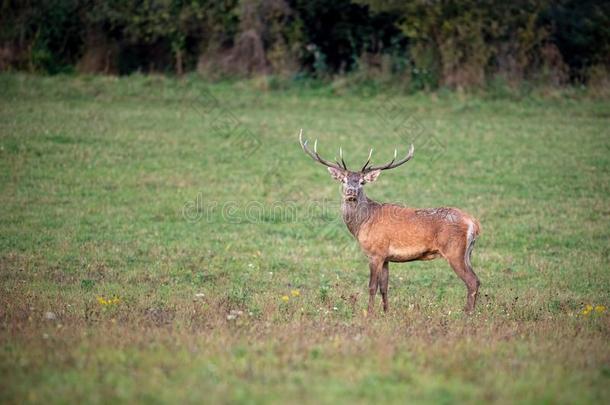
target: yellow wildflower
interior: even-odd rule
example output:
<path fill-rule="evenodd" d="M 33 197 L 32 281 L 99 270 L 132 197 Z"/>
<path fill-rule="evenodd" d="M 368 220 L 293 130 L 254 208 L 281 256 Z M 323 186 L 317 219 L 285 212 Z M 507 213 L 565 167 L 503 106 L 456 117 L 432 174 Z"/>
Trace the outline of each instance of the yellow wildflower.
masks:
<path fill-rule="evenodd" d="M 296 290 L 292 290 L 291 293 L 291 294 L 293 297 L 297 297 L 300 296 L 300 291 L 295 289 Z"/>
<path fill-rule="evenodd" d="M 105 306 L 117 304 L 120 302 L 120 299 L 117 297 L 106 299 L 103 297 L 99 296 L 96 298 L 98 303 L 103 306 Z"/>
<path fill-rule="evenodd" d="M 587 304 L 583 310 L 582 310 L 581 314 L 586 316 L 587 315 L 594 309 L 592 305 L 591 304 Z"/>
<path fill-rule="evenodd" d="M 283 302 L 287 302 L 289 301 L 289 297 L 286 295 L 282 296 L 281 298 Z"/>
<path fill-rule="evenodd" d="M 602 313 L 606 311 L 606 307 L 603 305 L 597 305 L 596 307 L 595 305 L 594 311 L 598 313 Z"/>

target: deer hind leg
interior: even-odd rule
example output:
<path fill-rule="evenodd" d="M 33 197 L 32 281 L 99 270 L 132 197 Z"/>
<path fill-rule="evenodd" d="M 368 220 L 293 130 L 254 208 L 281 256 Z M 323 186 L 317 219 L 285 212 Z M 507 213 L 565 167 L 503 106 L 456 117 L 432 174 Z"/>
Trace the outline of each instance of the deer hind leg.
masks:
<path fill-rule="evenodd" d="M 388 294 L 389 272 L 389 264 L 386 260 L 382 266 L 382 270 L 380 276 L 379 285 L 380 283 L 380 290 L 382 297 L 383 304 L 383 308 L 384 312 L 388 312 Z"/>
<path fill-rule="evenodd" d="M 454 254 L 446 256 L 447 260 L 455 272 L 464 282 L 467 288 L 467 299 L 465 309 L 465 313 L 472 313 L 475 307 L 480 285 L 480 281 L 474 272 L 471 265 L 470 258 L 474 244 L 474 238 L 469 235 L 467 245 L 462 249 L 460 249 Z"/>
<path fill-rule="evenodd" d="M 370 274 L 369 285 L 369 294 L 368 313 L 373 315 L 374 309 L 375 297 L 379 286 L 379 282 L 381 277 L 382 269 L 384 261 L 381 259 L 375 257 L 371 257 L 369 261 Z"/>
<path fill-rule="evenodd" d="M 466 285 L 467 289 L 467 299 L 465 308 L 465 312 L 470 313 L 474 310 L 478 293 L 480 282 L 471 267 L 465 263 L 463 259 L 448 259 L 449 263 L 455 272 L 463 281 Z"/>

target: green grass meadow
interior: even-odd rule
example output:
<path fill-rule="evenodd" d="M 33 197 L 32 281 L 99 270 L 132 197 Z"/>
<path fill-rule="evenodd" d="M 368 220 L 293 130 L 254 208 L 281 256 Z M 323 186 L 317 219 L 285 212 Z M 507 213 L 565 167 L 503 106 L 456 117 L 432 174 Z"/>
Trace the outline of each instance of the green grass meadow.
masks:
<path fill-rule="evenodd" d="M 269 90 L 259 81 L 207 84 L 191 76 L 181 80 L 156 76 L 106 77 L 41 77 L 0 74 L 0 398 L 1 403 L 361 403 L 608 403 L 610 399 L 610 200 L 610 101 L 588 98 L 575 91 L 498 97 L 444 92 L 403 96 L 322 86 Z M 470 318 L 462 312 L 467 289 L 444 260 L 390 265 L 390 313 L 367 314 L 368 263 L 339 217 L 340 185 L 300 150 L 297 135 L 302 127 L 306 138 L 318 138 L 319 153 L 332 159 L 342 145 L 348 165 L 362 166 L 371 146 L 377 163 L 391 159 L 395 146 L 403 154 L 413 140 L 415 159 L 366 187 L 369 198 L 416 207 L 458 206 L 478 218 L 483 228 L 471 260 L 482 283 L 477 309 Z"/>

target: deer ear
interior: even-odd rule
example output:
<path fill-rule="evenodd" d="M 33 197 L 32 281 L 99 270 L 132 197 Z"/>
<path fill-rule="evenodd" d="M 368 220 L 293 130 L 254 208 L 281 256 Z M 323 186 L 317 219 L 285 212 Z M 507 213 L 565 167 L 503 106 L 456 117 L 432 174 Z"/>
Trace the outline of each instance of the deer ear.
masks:
<path fill-rule="evenodd" d="M 331 175 L 335 180 L 342 181 L 345 179 L 345 172 L 342 170 L 332 167 L 328 167 L 328 170 Z"/>
<path fill-rule="evenodd" d="M 364 174 L 363 178 L 365 182 L 370 183 L 375 181 L 381 172 L 381 170 L 374 170 Z"/>

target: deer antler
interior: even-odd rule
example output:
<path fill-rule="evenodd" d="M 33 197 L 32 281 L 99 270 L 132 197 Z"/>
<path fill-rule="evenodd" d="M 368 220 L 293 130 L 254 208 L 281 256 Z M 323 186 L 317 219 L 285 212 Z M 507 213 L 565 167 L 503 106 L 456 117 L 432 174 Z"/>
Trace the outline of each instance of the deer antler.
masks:
<path fill-rule="evenodd" d="M 376 170 L 385 170 L 392 169 L 401 165 L 407 162 L 413 157 L 414 153 L 414 147 L 411 143 L 407 156 L 402 159 L 396 161 L 397 155 L 397 148 L 395 151 L 393 159 L 388 163 L 384 165 L 378 166 L 368 166 L 372 155 L 372 148 L 370 151 L 369 156 L 367 161 L 361 170 L 362 172 L 366 172 Z"/>
<path fill-rule="evenodd" d="M 306 153 L 314 160 L 326 166 L 335 168 L 341 170 L 348 170 L 343 158 L 343 153 L 341 147 L 339 151 L 340 155 L 341 163 L 338 162 L 334 163 L 328 161 L 324 159 L 318 154 L 317 149 L 317 138 L 314 142 L 314 151 L 312 152 L 307 146 L 308 140 L 303 141 L 302 134 L 303 130 L 301 128 L 299 135 L 299 139 L 301 146 L 305 153 Z"/>

